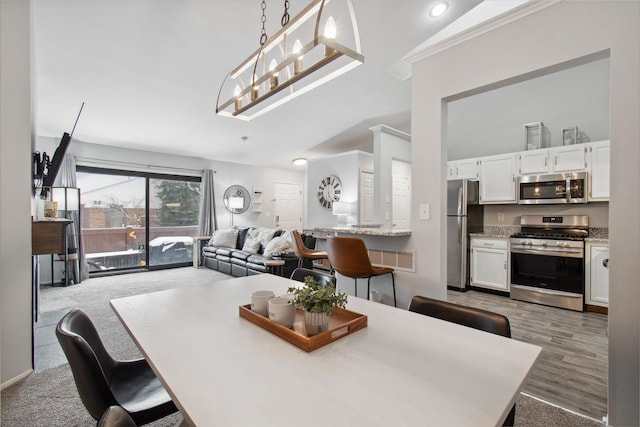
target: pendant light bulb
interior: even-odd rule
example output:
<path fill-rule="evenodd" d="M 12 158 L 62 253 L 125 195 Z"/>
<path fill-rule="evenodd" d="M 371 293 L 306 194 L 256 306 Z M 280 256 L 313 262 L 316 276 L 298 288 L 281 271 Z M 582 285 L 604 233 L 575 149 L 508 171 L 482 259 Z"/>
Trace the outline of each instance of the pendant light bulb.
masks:
<path fill-rule="evenodd" d="M 299 39 L 296 39 L 296 40 L 293 46 L 293 50 L 292 52 L 294 55 L 295 56 L 300 59 L 303 59 L 303 55 L 299 55 L 302 50 L 302 44 Z"/>
<path fill-rule="evenodd" d="M 234 97 L 235 99 L 234 104 L 235 110 L 239 110 L 242 106 L 241 91 L 240 85 L 236 85 L 234 91 Z"/>
<path fill-rule="evenodd" d="M 337 34 L 336 24 L 334 19 L 331 15 L 327 20 L 324 31 L 324 36 L 329 39 L 335 39 Z"/>
<path fill-rule="evenodd" d="M 297 75 L 301 73 L 303 68 L 303 55 L 300 54 L 302 50 L 302 44 L 299 39 L 296 39 L 296 40 L 293 46 L 293 50 L 292 52 L 294 56 L 294 75 Z"/>
<path fill-rule="evenodd" d="M 337 31 L 336 28 L 336 24 L 334 19 L 331 15 L 327 20 L 324 30 L 324 37 L 332 41 L 335 40 Z M 326 57 L 332 55 L 336 50 L 331 47 L 325 44 L 324 52 Z"/>
<path fill-rule="evenodd" d="M 272 73 L 272 74 L 270 78 L 270 89 L 277 87 L 278 83 L 278 72 L 276 71 L 277 65 L 276 59 L 272 59 L 269 66 L 269 72 Z"/>

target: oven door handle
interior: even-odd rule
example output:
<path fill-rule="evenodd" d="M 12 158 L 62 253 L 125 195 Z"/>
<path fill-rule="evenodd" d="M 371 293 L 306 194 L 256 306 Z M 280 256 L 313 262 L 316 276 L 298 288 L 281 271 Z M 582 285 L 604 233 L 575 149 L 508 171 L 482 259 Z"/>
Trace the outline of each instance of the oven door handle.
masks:
<path fill-rule="evenodd" d="M 557 251 L 553 249 L 531 249 L 515 247 L 511 246 L 511 253 L 526 254 L 534 255 L 553 256 L 560 257 L 579 258 L 583 258 L 584 254 L 582 249 L 565 249 L 561 251 Z"/>

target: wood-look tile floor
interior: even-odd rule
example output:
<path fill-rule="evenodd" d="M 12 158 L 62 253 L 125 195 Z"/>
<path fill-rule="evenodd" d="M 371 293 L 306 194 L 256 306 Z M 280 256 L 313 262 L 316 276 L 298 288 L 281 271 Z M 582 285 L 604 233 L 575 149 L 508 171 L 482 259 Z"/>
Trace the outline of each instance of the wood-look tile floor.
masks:
<path fill-rule="evenodd" d="M 608 320 L 607 315 L 589 312 L 578 312 L 519 301 L 512 300 L 507 297 L 476 291 L 461 292 L 448 290 L 448 300 L 455 303 L 484 309 L 505 315 L 510 321 L 512 338 L 518 340 L 541 346 L 543 349 L 540 357 L 523 389 L 523 392 L 587 416 L 600 420 L 607 414 L 608 342 L 607 332 Z"/>

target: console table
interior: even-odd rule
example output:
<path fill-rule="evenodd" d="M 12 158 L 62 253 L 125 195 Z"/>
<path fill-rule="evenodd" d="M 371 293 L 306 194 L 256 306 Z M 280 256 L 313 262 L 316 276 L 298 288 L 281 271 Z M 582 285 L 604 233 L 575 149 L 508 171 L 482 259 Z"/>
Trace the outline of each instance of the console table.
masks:
<path fill-rule="evenodd" d="M 74 222 L 72 220 L 61 218 L 47 218 L 49 219 L 37 220 L 32 221 L 32 256 L 50 254 L 51 256 L 51 281 L 53 286 L 54 280 L 54 254 L 64 254 L 65 272 L 65 277 L 62 286 L 68 286 L 69 282 L 69 264 L 68 239 L 66 231 L 66 227 Z M 39 283 L 34 277 L 36 288 L 36 294 L 38 293 Z"/>
<path fill-rule="evenodd" d="M 51 264 L 52 284 L 53 282 L 53 255 L 62 253 L 65 254 L 65 269 L 68 272 L 68 244 L 66 231 L 66 227 L 74 221 L 67 219 L 50 218 L 41 220 L 32 220 L 32 266 L 33 304 L 34 318 L 37 320 L 39 316 L 39 271 L 35 257 L 39 255 L 51 254 Z M 68 285 L 68 273 L 65 275 L 65 285 Z"/>

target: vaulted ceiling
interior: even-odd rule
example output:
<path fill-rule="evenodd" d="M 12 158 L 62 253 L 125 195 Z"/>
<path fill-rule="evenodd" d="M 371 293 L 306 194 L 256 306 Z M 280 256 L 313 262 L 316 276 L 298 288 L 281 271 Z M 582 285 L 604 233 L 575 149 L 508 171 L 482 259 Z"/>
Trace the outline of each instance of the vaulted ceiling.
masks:
<path fill-rule="evenodd" d="M 257 165 L 288 167 L 294 157 L 315 157 L 349 149 L 370 147 L 372 139 L 369 127 L 382 124 L 410 131 L 411 81 L 391 72 L 405 54 L 480 3 L 480 0 L 448 0 L 449 10 L 437 20 L 427 15 L 435 0 L 353 0 L 365 61 L 362 66 L 250 122 L 215 115 L 216 96 L 225 75 L 257 48 L 260 31 L 260 0 L 33 0 L 34 57 L 36 90 L 36 130 L 38 135 L 58 137 L 65 131 L 70 131 L 82 101 L 86 105 L 74 134 L 74 139 L 95 143 Z M 283 4 L 267 0 L 267 33 L 277 32 Z M 290 0 L 292 17 L 305 7 L 308 0 Z"/>

